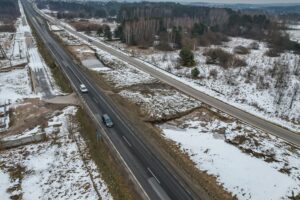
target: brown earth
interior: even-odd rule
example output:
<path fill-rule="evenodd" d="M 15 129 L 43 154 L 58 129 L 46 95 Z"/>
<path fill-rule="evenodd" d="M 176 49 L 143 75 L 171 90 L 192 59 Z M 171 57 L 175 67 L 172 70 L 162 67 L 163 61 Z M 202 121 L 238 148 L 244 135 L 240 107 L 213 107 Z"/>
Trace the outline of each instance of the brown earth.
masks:
<path fill-rule="evenodd" d="M 89 46 L 83 44 L 81 45 L 72 45 L 67 47 L 70 52 L 75 55 L 76 55 L 77 58 L 82 61 L 88 59 L 97 59 L 95 55 L 95 54 L 94 50 L 89 47 Z"/>
<path fill-rule="evenodd" d="M 20 134 L 26 130 L 27 129 L 31 129 L 39 125 L 43 126 L 41 127 L 48 125 L 46 124 L 48 120 L 52 115 L 54 111 L 59 110 L 60 110 L 66 106 L 66 105 L 59 104 L 55 104 L 47 103 L 41 100 L 37 99 L 25 99 L 22 103 L 10 108 L 10 128 L 6 131 L 1 134 L 0 139 L 7 136 L 12 135 Z"/>

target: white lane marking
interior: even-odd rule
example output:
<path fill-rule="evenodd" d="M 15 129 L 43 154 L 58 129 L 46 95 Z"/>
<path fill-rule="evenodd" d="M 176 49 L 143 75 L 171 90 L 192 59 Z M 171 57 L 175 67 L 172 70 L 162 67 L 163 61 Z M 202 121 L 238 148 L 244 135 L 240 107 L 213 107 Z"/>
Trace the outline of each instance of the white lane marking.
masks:
<path fill-rule="evenodd" d="M 131 143 L 129 142 L 125 136 L 122 136 L 126 143 L 131 147 L 132 147 Z"/>
<path fill-rule="evenodd" d="M 147 167 L 147 169 L 156 180 L 160 185 L 160 181 L 158 179 L 149 167 Z"/>

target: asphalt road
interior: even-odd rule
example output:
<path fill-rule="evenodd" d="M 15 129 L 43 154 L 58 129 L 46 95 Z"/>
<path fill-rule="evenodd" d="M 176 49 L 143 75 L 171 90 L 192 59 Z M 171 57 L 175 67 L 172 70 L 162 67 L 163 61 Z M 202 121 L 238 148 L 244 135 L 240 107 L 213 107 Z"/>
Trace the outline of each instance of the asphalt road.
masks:
<path fill-rule="evenodd" d="M 135 67 L 149 74 L 163 82 L 174 87 L 184 93 L 201 101 L 242 121 L 275 136 L 281 138 L 290 143 L 300 147 L 300 132 L 297 133 L 282 127 L 283 126 L 278 125 L 254 115 L 235 107 L 215 98 L 204 93 L 175 78 L 166 72 L 162 70 L 152 67 L 135 58 L 129 56 L 120 51 L 113 48 L 103 43 L 90 38 L 83 34 L 76 31 L 72 29 L 67 26 L 62 25 L 58 20 L 54 20 L 51 18 L 46 18 L 50 21 L 63 27 L 73 34 L 87 41 L 92 41 L 91 43 L 97 47 L 111 54 Z"/>
<path fill-rule="evenodd" d="M 113 128 L 104 128 L 105 132 L 114 146 L 117 150 L 134 176 L 143 189 L 147 197 L 154 200 L 163 199 L 186 200 L 193 199 L 191 194 L 182 184 L 174 174 L 170 172 L 156 156 L 152 152 L 150 148 L 138 136 L 133 127 L 132 127 L 126 122 L 126 118 L 115 108 L 110 103 L 105 94 L 94 85 L 92 80 L 78 67 L 72 59 L 56 41 L 50 35 L 47 30 L 47 26 L 38 14 L 36 13 L 28 2 L 24 0 L 22 3 L 28 19 L 35 29 L 37 33 L 42 39 L 46 46 L 50 51 L 54 59 L 61 67 L 64 72 L 75 87 L 78 88 L 81 83 L 85 84 L 89 92 L 81 95 L 89 109 L 98 120 L 100 124 L 102 114 L 107 113 L 112 119 L 115 125 Z"/>

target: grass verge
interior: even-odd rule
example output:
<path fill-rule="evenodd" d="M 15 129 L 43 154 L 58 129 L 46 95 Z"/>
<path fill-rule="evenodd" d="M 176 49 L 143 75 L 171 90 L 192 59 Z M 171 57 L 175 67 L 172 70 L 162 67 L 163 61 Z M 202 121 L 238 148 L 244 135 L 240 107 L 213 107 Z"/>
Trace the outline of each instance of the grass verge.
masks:
<path fill-rule="evenodd" d="M 136 196 L 132 188 L 132 184 L 126 179 L 125 175 L 121 173 L 120 165 L 117 160 L 116 160 L 110 155 L 111 153 L 102 139 L 97 140 L 96 132 L 96 128 L 91 121 L 92 121 L 88 115 L 83 109 L 79 108 L 76 115 L 77 122 L 78 120 L 80 130 L 79 131 L 82 135 L 87 143 L 88 148 L 92 158 L 98 167 L 102 175 L 103 180 L 105 181 L 108 186 L 109 190 L 111 194 L 115 200 L 127 200 L 136 199 Z"/>
<path fill-rule="evenodd" d="M 29 24 L 31 28 L 33 37 L 35 38 L 39 52 L 42 56 L 47 65 L 50 69 L 53 75 L 54 79 L 56 83 L 60 88 L 62 92 L 69 93 L 73 92 L 72 91 L 72 89 L 70 85 L 68 80 L 62 72 L 60 68 L 54 61 L 49 51 L 44 45 L 43 41 L 42 40 L 38 35 L 30 22 L 28 21 Z"/>

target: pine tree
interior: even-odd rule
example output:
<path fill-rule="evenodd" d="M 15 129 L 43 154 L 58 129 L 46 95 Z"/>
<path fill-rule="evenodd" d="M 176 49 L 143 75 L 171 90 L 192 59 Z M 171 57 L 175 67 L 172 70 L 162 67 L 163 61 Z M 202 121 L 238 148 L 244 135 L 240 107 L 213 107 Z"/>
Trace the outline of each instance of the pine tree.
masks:
<path fill-rule="evenodd" d="M 181 64 L 184 66 L 193 66 L 195 63 L 194 59 L 194 55 L 193 52 L 190 52 L 192 51 L 186 48 L 184 48 L 180 51 L 180 55 L 179 53 Z"/>

